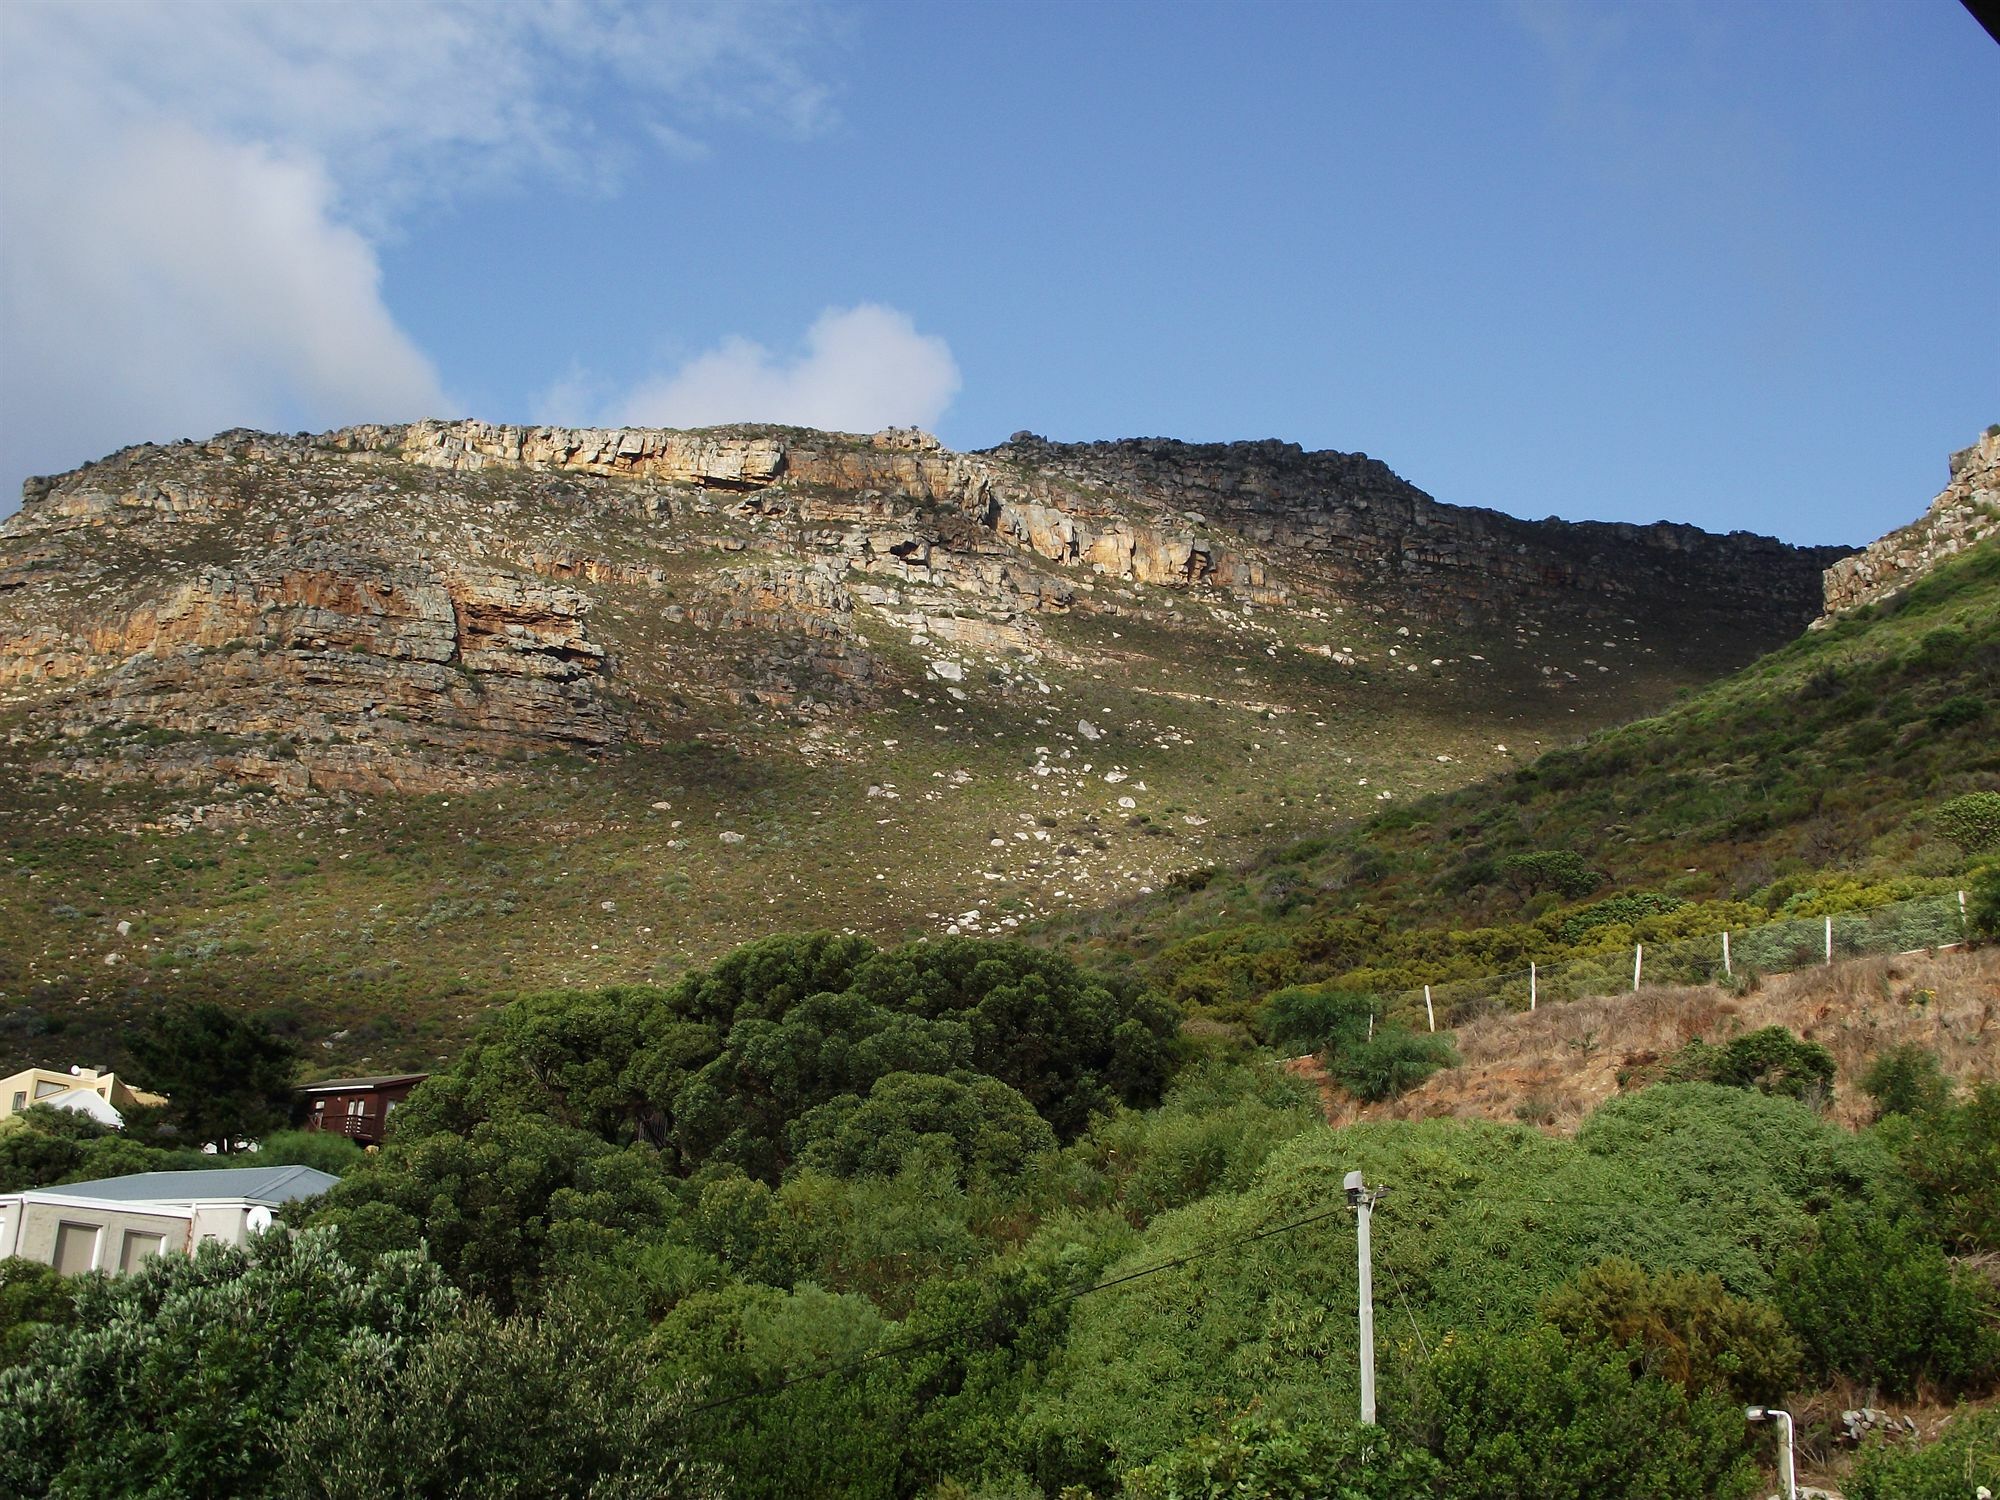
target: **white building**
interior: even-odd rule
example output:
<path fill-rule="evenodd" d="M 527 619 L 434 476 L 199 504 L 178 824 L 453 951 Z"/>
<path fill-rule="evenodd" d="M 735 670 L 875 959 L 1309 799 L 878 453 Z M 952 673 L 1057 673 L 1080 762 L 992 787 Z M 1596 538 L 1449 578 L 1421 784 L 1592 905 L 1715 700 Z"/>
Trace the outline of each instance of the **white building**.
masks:
<path fill-rule="evenodd" d="M 65 1274 L 96 1270 L 122 1275 L 156 1254 L 186 1254 L 206 1239 L 237 1246 L 271 1224 L 273 1210 L 287 1202 L 320 1194 L 339 1180 L 332 1175 L 303 1165 L 143 1173 L 0 1195 L 0 1258 L 15 1256 L 51 1265 Z"/>

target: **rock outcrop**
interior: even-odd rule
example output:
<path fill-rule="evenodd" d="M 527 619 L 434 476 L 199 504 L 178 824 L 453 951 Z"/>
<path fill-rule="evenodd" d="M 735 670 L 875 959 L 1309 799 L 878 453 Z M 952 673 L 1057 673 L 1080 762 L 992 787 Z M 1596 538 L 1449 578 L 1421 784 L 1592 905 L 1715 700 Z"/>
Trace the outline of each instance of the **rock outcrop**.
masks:
<path fill-rule="evenodd" d="M 1918 520 L 1879 539 L 1861 551 L 1835 562 L 1824 574 L 1824 616 L 1814 624 L 1823 627 L 1837 614 L 1894 594 L 1924 576 L 1941 561 L 2000 531 L 2000 425 L 1989 427 L 1976 444 L 1949 456 L 1949 483 Z"/>
<path fill-rule="evenodd" d="M 229 432 L 207 442 L 131 448 L 66 475 L 29 482 L 22 512 L 0 527 L 0 691 L 15 740 L 52 734 L 68 746 L 59 768 L 95 776 L 238 777 L 281 787 L 436 789 L 494 779 L 527 752 L 608 752 L 628 737 L 670 737 L 696 713 L 750 711 L 819 717 L 859 711 L 924 682 L 957 682 L 976 658 L 1008 692 L 1048 664 L 1106 665 L 1051 632 L 1063 618 L 1144 613 L 1151 591 L 1212 605 L 1232 631 L 1253 608 L 1323 624 L 1356 610 L 1457 630 L 1633 632 L 1723 640 L 1744 654 L 1781 641 L 1812 617 L 1829 552 L 1691 529 L 1535 522 L 1438 503 L 1365 455 L 1303 452 L 1291 444 L 1051 443 L 1025 433 L 985 453 L 958 453 L 911 429 L 858 436 L 766 427 L 673 431 L 494 426 L 470 421 L 348 428 L 316 437 Z M 1347 642 L 1299 643 L 1334 673 L 1357 666 Z"/>

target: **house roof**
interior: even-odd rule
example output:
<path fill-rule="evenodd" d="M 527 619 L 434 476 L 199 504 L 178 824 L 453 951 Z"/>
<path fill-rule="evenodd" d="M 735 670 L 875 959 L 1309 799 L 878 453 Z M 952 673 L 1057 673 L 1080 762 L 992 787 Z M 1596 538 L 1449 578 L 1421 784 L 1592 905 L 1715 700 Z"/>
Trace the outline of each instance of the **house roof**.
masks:
<path fill-rule="evenodd" d="M 420 1082 L 428 1077 L 428 1073 L 406 1073 L 390 1075 L 377 1075 L 330 1079 L 301 1086 L 301 1091 L 308 1093 L 325 1091 L 370 1088 L 405 1082 Z"/>
<path fill-rule="evenodd" d="M 248 1201 L 275 1205 L 325 1192 L 339 1180 L 333 1175 L 304 1165 L 148 1172 L 34 1190 L 25 1196 L 46 1195 L 116 1202 L 155 1202 Z"/>
<path fill-rule="evenodd" d="M 70 1110 L 87 1115 L 101 1123 L 122 1128 L 123 1116 L 119 1111 L 94 1090 L 85 1088 L 73 1088 L 34 1100 L 35 1105 Z"/>

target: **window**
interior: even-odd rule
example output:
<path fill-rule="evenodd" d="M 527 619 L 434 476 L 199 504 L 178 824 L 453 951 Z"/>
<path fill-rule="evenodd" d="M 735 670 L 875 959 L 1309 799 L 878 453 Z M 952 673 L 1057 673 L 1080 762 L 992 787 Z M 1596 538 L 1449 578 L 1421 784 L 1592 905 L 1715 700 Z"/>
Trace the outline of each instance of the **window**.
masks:
<path fill-rule="evenodd" d="M 15 1091 L 12 1097 L 11 1112 L 19 1112 L 26 1107 L 28 1097 L 26 1091 Z"/>
<path fill-rule="evenodd" d="M 354 1098 L 347 1101 L 347 1114 L 351 1117 L 357 1117 L 363 1115 L 366 1111 L 366 1100 L 362 1098 Z"/>
<path fill-rule="evenodd" d="M 136 1269 L 143 1261 L 161 1253 L 164 1246 L 163 1234 L 129 1230 L 124 1233 L 119 1269 L 123 1273 L 128 1273 Z"/>
<path fill-rule="evenodd" d="M 63 1221 L 58 1224 L 54 1250 L 53 1265 L 58 1272 L 66 1275 L 90 1271 L 95 1268 L 101 1228 L 95 1225 Z"/>
<path fill-rule="evenodd" d="M 63 1083 L 44 1080 L 37 1080 L 34 1085 L 34 1097 L 39 1100 L 65 1091 L 67 1085 Z"/>
<path fill-rule="evenodd" d="M 326 1105 L 326 1100 L 323 1098 L 319 1098 L 314 1101 L 313 1108 L 316 1112 L 324 1112 Z"/>

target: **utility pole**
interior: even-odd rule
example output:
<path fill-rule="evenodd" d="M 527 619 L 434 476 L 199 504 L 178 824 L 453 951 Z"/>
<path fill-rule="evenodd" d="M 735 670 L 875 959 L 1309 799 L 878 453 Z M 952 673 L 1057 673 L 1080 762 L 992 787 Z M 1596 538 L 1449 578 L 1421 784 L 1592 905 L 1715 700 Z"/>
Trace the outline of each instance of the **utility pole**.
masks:
<path fill-rule="evenodd" d="M 1373 1207 L 1387 1190 L 1379 1187 L 1371 1189 L 1365 1185 L 1363 1173 L 1357 1170 L 1345 1175 L 1344 1186 L 1349 1203 L 1357 1211 L 1359 1288 L 1358 1298 L 1360 1389 L 1360 1421 L 1366 1425 L 1376 1425 L 1376 1416 L 1373 1301 L 1372 1296 L 1371 1223 Z"/>

